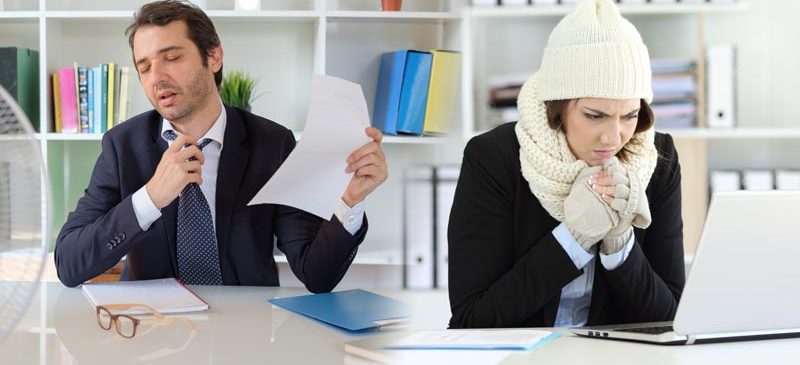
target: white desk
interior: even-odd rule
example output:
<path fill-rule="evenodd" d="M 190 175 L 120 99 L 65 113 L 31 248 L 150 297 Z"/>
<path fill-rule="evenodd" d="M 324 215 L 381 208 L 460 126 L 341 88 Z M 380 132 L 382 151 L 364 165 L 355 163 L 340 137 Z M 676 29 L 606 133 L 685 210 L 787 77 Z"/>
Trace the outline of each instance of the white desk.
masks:
<path fill-rule="evenodd" d="M 160 364 L 320 364 L 365 363 L 344 353 L 344 343 L 366 337 L 353 336 L 273 306 L 265 301 L 271 297 L 306 294 L 305 290 L 294 288 L 244 287 L 193 287 L 211 306 L 210 311 L 190 317 L 197 327 L 196 333 L 184 322 L 177 320 L 167 326 L 153 327 L 148 333 L 146 324 L 142 324 L 135 339 L 125 339 L 97 327 L 94 311 L 78 289 L 68 289 L 57 283 L 46 283 L 13 333 L 0 344 L 0 364 L 128 364 L 137 363 Z M 532 351 L 514 352 L 503 360 L 503 364 L 700 364 L 797 364 L 800 358 L 800 339 L 670 347 L 588 339 L 565 336 Z M 421 292 L 377 291 L 382 294 L 409 302 L 416 313 L 412 327 L 440 329 L 445 327 L 449 316 L 447 292 Z M 441 363 L 441 357 L 433 356 L 437 363 Z"/>
<path fill-rule="evenodd" d="M 0 344 L 0 365 L 42 364 L 111 364 L 115 365 L 141 363 L 156 364 L 252 364 L 259 363 L 282 364 L 343 364 L 348 356 L 344 350 L 344 343 L 365 337 L 354 336 L 271 305 L 266 300 L 273 297 L 309 294 L 302 288 L 191 286 L 194 290 L 210 304 L 210 311 L 187 315 L 197 326 L 195 333 L 185 321 L 175 320 L 166 326 L 150 326 L 151 331 L 147 332 L 148 323 L 142 322 L 134 339 L 124 339 L 113 332 L 100 329 L 97 324 L 94 310 L 78 288 L 67 288 L 59 283 L 44 283 L 15 331 Z M 439 293 L 409 293 L 417 302 L 430 303 L 432 298 L 445 301 L 437 306 L 437 310 L 426 312 L 442 319 L 435 327 L 445 328 L 449 309 L 445 292 Z M 407 294 L 399 291 L 377 291 L 383 294 L 399 298 Z M 437 323 L 426 315 L 421 315 L 419 319 L 427 319 L 429 323 Z"/>

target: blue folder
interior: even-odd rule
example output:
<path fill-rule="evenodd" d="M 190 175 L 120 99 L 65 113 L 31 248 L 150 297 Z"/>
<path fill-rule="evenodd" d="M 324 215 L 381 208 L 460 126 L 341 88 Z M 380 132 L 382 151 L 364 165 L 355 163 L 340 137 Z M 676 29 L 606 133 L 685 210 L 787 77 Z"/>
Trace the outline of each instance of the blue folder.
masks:
<path fill-rule="evenodd" d="M 336 292 L 270 299 L 270 303 L 311 318 L 351 331 L 360 331 L 379 327 L 378 321 L 384 321 L 394 319 L 406 318 L 408 314 L 407 306 L 402 302 L 360 289 Z"/>
<path fill-rule="evenodd" d="M 376 128 L 380 129 L 383 133 L 393 135 L 397 133 L 396 127 L 399 109 L 401 88 L 406 61 L 407 49 L 385 53 L 381 56 L 381 60 L 379 72 L 373 111 L 372 125 Z"/>
<path fill-rule="evenodd" d="M 403 134 L 422 135 L 427 101 L 432 62 L 432 54 L 428 52 L 415 51 L 409 50 L 406 57 L 405 72 L 404 72 L 400 96 L 399 111 L 397 121 L 397 132 Z"/>

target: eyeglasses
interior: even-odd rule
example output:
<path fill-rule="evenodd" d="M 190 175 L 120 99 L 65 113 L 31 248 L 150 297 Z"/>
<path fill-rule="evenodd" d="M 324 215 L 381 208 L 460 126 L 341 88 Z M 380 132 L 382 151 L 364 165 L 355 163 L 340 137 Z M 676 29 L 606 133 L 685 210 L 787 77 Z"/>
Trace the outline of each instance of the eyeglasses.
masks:
<path fill-rule="evenodd" d="M 133 338 L 136 334 L 137 329 L 142 320 L 131 315 L 127 314 L 114 314 L 110 310 L 127 310 L 133 308 L 142 308 L 154 317 L 149 319 L 154 321 L 156 325 L 162 325 L 170 323 L 170 319 L 167 318 L 162 314 L 153 308 L 143 304 L 108 304 L 110 305 L 96 306 L 96 312 L 98 325 L 105 330 L 111 330 L 112 325 L 118 334 L 125 338 Z M 195 331 L 195 325 L 186 318 L 184 318 Z"/>

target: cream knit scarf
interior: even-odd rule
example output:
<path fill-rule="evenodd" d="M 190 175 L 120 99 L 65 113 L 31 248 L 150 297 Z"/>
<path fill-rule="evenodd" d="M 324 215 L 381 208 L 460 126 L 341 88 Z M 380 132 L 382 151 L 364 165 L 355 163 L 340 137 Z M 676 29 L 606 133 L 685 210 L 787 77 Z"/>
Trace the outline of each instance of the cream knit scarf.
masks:
<path fill-rule="evenodd" d="M 583 168 L 588 166 L 586 162 L 576 159 L 570 150 L 563 132 L 551 129 L 547 122 L 545 103 L 539 98 L 537 84 L 538 76 L 534 74 L 523 86 L 517 101 L 521 119 L 516 125 L 515 130 L 520 146 L 520 159 L 522 174 L 528 182 L 531 191 L 553 218 L 563 222 L 564 216 L 564 201 L 568 194 L 577 175 Z M 636 174 L 644 188 L 648 184 L 657 163 L 657 153 L 654 143 L 655 130 L 651 128 L 644 132 L 635 134 L 631 139 L 641 141 L 640 145 L 629 143 L 627 147 L 633 153 L 628 163 L 622 163 L 631 174 Z"/>

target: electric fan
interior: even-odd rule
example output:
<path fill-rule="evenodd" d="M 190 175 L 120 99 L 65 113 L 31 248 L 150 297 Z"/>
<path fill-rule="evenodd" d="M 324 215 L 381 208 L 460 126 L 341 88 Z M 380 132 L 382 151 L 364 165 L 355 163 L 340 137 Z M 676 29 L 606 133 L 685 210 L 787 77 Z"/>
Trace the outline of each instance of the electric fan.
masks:
<path fill-rule="evenodd" d="M 49 240 L 50 214 L 47 204 L 49 195 L 49 185 L 40 152 L 40 144 L 35 138 L 33 130 L 28 119 L 14 100 L 4 88 L 0 87 L 0 343 L 8 335 L 26 312 L 34 293 L 39 285 L 39 281 L 45 261 L 46 244 Z"/>

